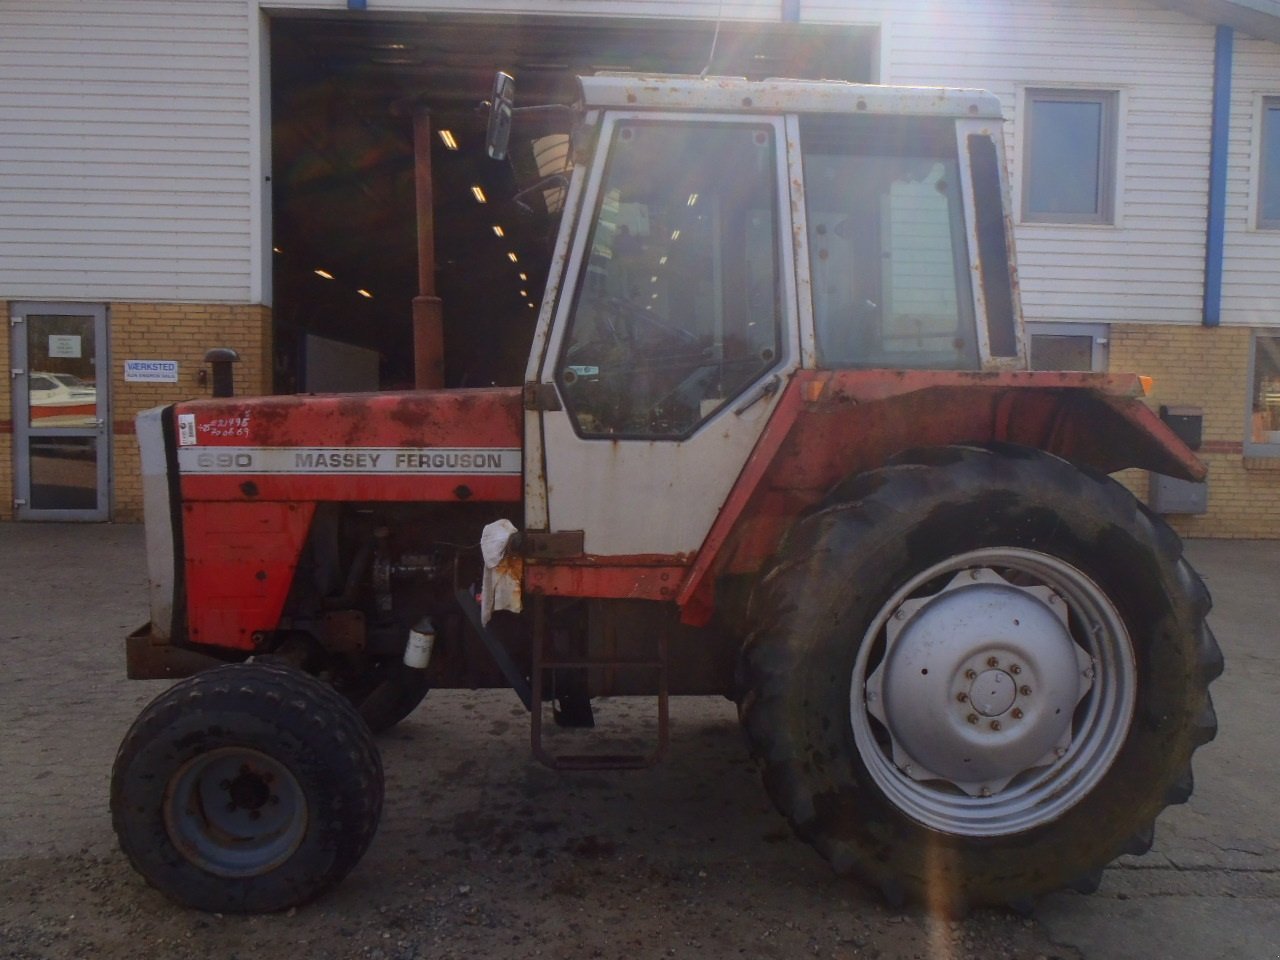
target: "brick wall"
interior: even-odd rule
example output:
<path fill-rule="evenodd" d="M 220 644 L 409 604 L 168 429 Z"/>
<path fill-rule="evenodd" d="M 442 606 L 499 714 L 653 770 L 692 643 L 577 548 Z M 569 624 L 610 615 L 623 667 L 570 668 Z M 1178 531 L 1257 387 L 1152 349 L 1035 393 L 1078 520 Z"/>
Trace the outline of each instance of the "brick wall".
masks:
<path fill-rule="evenodd" d="M 1155 382 L 1147 402 L 1156 410 L 1161 404 L 1201 406 L 1204 410 L 1204 445 L 1199 454 L 1209 466 L 1209 512 L 1203 516 L 1171 516 L 1168 520 L 1182 535 L 1231 538 L 1280 538 L 1280 461 L 1243 456 L 1251 333 L 1249 328 L 1184 325 L 1114 324 L 1110 332 L 1110 370 L 1151 375 Z M 243 359 L 235 368 L 236 393 L 258 394 L 271 392 L 271 309 L 256 305 L 203 305 L 118 303 L 110 305 L 108 317 L 112 398 L 114 491 L 112 519 L 130 522 L 141 518 L 141 487 L 133 418 L 140 410 L 171 401 L 209 395 L 210 389 L 197 381 L 205 350 L 214 346 L 233 346 Z M 12 519 L 13 473 L 11 389 L 0 389 L 0 519 Z M 179 361 L 179 384 L 124 383 L 124 359 L 175 359 Z M 1117 478 L 1145 500 L 1149 476 L 1143 471 L 1124 471 Z M 10 337 L 0 337 L 0 370 L 10 369 Z M 0 300 L 0 320 L 8 320 L 8 304 Z"/>
<path fill-rule="evenodd" d="M 112 303 L 108 308 L 108 340 L 111 396 L 113 493 L 111 519 L 123 522 L 140 520 L 142 499 L 139 458 L 133 428 L 134 416 L 143 409 L 178 400 L 210 396 L 211 388 L 198 382 L 199 371 L 208 369 L 202 358 L 208 348 L 227 345 L 237 351 L 242 359 L 234 368 L 235 393 L 259 394 L 271 392 L 271 311 L 261 305 Z M 12 519 L 13 470 L 11 390 L 0 390 L 0 424 L 6 425 L 0 437 L 0 519 Z M 179 383 L 125 383 L 122 373 L 125 359 L 150 359 L 177 360 L 179 367 Z M 0 360 L 8 370 L 10 339 L 6 336 L 0 346 Z M 7 318 L 8 304 L 0 303 Z"/>
<path fill-rule="evenodd" d="M 109 318 L 112 359 L 114 488 L 112 518 L 118 521 L 140 520 L 142 499 L 139 456 L 133 429 L 133 417 L 142 410 L 176 400 L 211 396 L 211 384 L 198 384 L 199 371 L 208 369 L 202 358 L 209 348 L 225 346 L 235 348 L 242 360 L 234 366 L 235 394 L 269 394 L 271 386 L 271 309 L 256 305 L 216 305 L 113 303 Z M 179 361 L 179 384 L 126 383 L 122 380 L 124 359 L 163 359 Z"/>
<path fill-rule="evenodd" d="M 1157 411 L 1161 404 L 1201 406 L 1204 410 L 1203 445 L 1198 454 L 1208 466 L 1208 513 L 1201 516 L 1171 516 L 1166 519 L 1184 536 L 1231 538 L 1280 538 L 1280 460 L 1244 457 L 1243 450 L 1247 413 L 1251 332 L 1250 328 L 1144 324 L 1111 326 L 1109 368 L 1116 372 L 1134 372 L 1154 377 L 1154 385 L 1147 402 Z M 1116 477 L 1145 500 L 1149 476 L 1142 471 L 1126 471 Z"/>

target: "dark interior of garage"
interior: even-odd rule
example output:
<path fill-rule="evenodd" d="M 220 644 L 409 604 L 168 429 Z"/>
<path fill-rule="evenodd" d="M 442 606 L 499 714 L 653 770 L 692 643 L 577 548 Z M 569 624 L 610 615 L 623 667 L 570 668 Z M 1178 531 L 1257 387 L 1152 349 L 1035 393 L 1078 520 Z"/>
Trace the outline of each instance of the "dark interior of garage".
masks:
<path fill-rule="evenodd" d="M 413 300 L 429 284 L 443 303 L 444 385 L 456 387 L 519 383 L 544 285 L 563 192 L 552 175 L 567 172 L 569 111 L 541 112 L 517 119 L 508 160 L 492 161 L 484 154 L 485 102 L 498 69 L 516 77 L 518 106 L 574 103 L 577 75 L 607 70 L 825 79 L 868 81 L 876 75 L 877 33 L 871 29 L 795 24 L 648 20 L 427 16 L 390 18 L 355 12 L 325 17 L 280 17 L 271 21 L 272 222 L 276 392 L 360 388 L 403 389 L 414 385 Z M 415 183 L 415 113 L 419 145 L 429 143 L 430 216 L 434 251 L 422 275 L 418 224 L 423 216 Z"/>

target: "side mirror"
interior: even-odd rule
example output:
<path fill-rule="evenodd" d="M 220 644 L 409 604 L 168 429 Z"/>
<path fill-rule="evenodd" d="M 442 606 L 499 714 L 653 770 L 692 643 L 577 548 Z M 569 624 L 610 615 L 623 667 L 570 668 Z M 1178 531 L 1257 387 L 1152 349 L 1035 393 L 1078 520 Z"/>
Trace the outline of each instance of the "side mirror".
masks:
<path fill-rule="evenodd" d="M 507 155 L 514 102 L 515 87 L 514 80 L 509 74 L 498 72 L 495 76 L 493 91 L 490 102 L 486 143 L 488 156 L 493 159 L 502 160 Z"/>

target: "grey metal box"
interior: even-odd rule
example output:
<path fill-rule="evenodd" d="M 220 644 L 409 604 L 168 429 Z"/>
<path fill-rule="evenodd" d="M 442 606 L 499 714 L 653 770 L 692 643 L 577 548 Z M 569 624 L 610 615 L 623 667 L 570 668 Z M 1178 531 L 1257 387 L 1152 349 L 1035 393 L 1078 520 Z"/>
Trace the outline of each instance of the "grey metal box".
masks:
<path fill-rule="evenodd" d="M 1152 510 L 1160 514 L 1203 514 L 1207 512 L 1207 482 L 1194 482 L 1182 480 L 1154 472 L 1150 474 L 1149 503 Z"/>

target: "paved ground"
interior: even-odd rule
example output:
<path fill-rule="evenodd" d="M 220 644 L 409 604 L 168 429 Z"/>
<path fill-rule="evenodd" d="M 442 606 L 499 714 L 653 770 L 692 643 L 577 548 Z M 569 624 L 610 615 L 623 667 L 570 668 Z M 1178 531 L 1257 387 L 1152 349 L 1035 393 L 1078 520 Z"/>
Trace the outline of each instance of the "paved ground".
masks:
<path fill-rule="evenodd" d="M 654 772 L 557 777 L 527 759 L 527 721 L 512 694 L 438 693 L 382 743 L 389 793 L 382 828 L 368 856 L 336 892 L 294 915 L 253 918 L 207 916 L 179 909 L 143 884 L 117 852 L 106 807 L 107 779 L 117 743 L 140 708 L 165 685 L 123 680 L 122 637 L 146 618 L 141 530 L 135 526 L 0 525 L 0 640 L 7 658 L 0 693 L 0 960 L 87 957 L 322 957 L 397 960 L 424 957 L 691 957 L 1078 958 L 1274 958 L 1280 955 L 1280 829 L 1272 815 L 1280 774 L 1280 745 L 1274 731 L 1280 688 L 1279 543 L 1194 542 L 1189 551 L 1218 601 L 1212 620 L 1227 655 L 1227 672 L 1213 687 L 1222 729 L 1218 740 L 1197 754 L 1195 797 L 1160 818 L 1154 852 L 1111 868 L 1098 895 L 1049 897 L 1031 920 L 987 910 L 960 924 L 889 913 L 867 890 L 835 878 L 772 811 L 745 756 L 731 705 L 713 698 L 677 702 L 672 759 Z M 601 711 L 606 720 L 634 709 L 615 702 Z"/>

